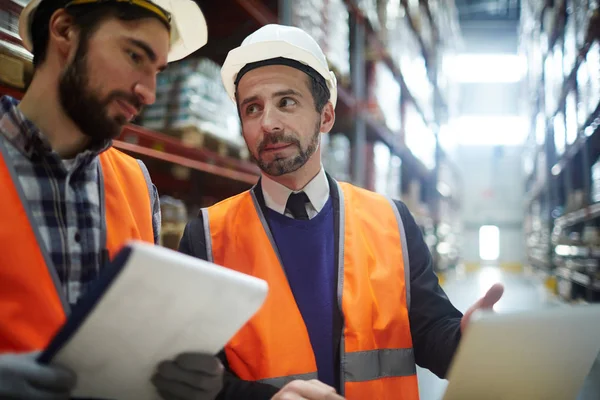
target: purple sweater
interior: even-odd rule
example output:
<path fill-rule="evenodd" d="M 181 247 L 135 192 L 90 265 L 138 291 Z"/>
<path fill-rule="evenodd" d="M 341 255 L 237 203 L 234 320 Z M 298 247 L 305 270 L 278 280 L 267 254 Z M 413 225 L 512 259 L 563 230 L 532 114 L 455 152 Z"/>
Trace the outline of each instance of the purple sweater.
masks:
<path fill-rule="evenodd" d="M 333 207 L 331 197 L 320 213 L 310 220 L 294 220 L 269 209 L 267 216 L 291 289 L 306 326 L 316 360 L 319 380 L 335 388 L 333 333 L 334 313 L 337 301 L 337 295 L 335 287 L 337 269 L 334 258 L 335 251 Z"/>

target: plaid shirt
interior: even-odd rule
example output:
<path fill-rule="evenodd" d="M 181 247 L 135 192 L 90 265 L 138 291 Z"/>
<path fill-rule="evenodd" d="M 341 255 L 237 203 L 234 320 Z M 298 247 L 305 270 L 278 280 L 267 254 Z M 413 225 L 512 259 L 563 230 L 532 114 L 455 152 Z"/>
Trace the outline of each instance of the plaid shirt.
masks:
<path fill-rule="evenodd" d="M 99 177 L 100 165 L 97 155 L 111 146 L 110 141 L 97 148 L 84 151 L 71 160 L 63 160 L 51 148 L 48 141 L 34 124 L 25 118 L 17 107 L 18 103 L 15 99 L 5 96 L 0 99 L 0 139 L 4 143 L 10 163 L 14 165 L 34 220 L 32 223 L 38 228 L 47 252 L 59 277 L 65 297 L 71 305 L 75 304 L 88 287 L 99 275 L 101 263 L 101 245 L 103 218 L 101 214 Z M 160 208 L 156 188 L 152 185 L 152 203 L 154 236 L 157 243 L 160 227 Z M 149 177 L 145 166 L 139 162 L 149 182 Z"/>

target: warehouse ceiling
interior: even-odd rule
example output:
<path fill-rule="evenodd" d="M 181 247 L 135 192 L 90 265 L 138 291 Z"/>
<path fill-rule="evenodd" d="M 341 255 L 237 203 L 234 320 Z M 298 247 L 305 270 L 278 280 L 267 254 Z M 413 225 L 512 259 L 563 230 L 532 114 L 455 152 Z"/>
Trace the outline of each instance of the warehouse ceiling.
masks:
<path fill-rule="evenodd" d="M 460 51 L 464 53 L 475 54 L 505 54 L 514 55 L 518 54 L 519 42 L 518 38 L 520 11 L 520 0 L 455 0 L 459 15 L 461 33 L 464 43 Z M 456 109 L 459 115 L 487 117 L 492 116 L 512 116 L 519 115 L 522 107 L 522 82 L 489 82 L 487 83 L 461 83 L 460 88 L 459 104 Z M 482 127 L 483 135 L 486 127 Z"/>
<path fill-rule="evenodd" d="M 454 0 L 458 11 L 461 30 L 466 42 L 467 51 L 474 53 L 487 53 L 491 52 L 502 53 L 516 53 L 518 46 L 518 30 L 520 14 L 520 0 Z"/>
<path fill-rule="evenodd" d="M 462 44 L 457 50 L 461 53 L 478 54 L 518 54 L 518 34 L 520 11 L 520 0 L 454 0 L 459 14 Z M 239 45 L 246 36 L 261 25 L 238 0 L 195 0 L 205 13 L 211 38 L 207 45 L 198 51 L 198 55 L 206 56 L 219 63 L 223 62 L 229 50 Z M 457 103 L 452 105 L 453 116 L 499 117 L 520 115 L 523 104 L 522 82 L 467 82 L 460 83 Z M 248 0 L 245 4 L 249 5 L 255 16 L 265 10 L 276 16 L 279 0 Z M 487 128 L 482 125 L 482 135 Z"/>
<path fill-rule="evenodd" d="M 520 13 L 520 0 L 454 0 L 459 12 L 459 17 L 461 21 L 488 21 L 492 20 L 497 21 L 518 21 Z"/>

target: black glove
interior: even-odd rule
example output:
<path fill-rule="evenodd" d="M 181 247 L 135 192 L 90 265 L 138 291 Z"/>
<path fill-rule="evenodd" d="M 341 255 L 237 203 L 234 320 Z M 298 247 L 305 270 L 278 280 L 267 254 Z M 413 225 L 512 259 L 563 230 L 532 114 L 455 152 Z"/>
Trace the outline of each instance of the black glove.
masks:
<path fill-rule="evenodd" d="M 57 366 L 45 365 L 38 363 L 37 358 L 40 352 L 29 352 L 31 353 L 13 354 L 8 353 L 0 355 L 0 399 L 7 399 L 55 400 L 64 399 L 69 399 L 76 382 L 76 377 L 74 373 L 69 370 Z"/>
<path fill-rule="evenodd" d="M 212 400 L 216 398 L 223 386 L 223 373 L 224 369 L 217 357 L 211 355 L 196 353 L 186 353 L 178 355 L 175 360 L 162 362 L 158 365 L 157 370 L 152 379 L 152 382 L 164 400 Z"/>

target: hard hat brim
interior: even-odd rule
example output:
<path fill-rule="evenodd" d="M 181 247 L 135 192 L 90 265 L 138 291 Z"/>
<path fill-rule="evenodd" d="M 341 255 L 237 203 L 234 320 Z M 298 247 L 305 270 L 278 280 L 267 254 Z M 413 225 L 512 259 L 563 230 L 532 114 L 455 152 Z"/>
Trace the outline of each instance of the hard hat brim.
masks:
<path fill-rule="evenodd" d="M 30 27 L 32 23 L 31 19 L 33 18 L 33 14 L 39 5 L 42 0 L 31 0 L 25 7 L 21 12 L 19 19 L 19 23 L 18 30 L 24 46 L 27 51 L 32 52 L 33 46 Z"/>
<path fill-rule="evenodd" d="M 158 4 L 170 12 L 172 16 L 171 25 L 171 46 L 168 59 L 169 62 L 180 60 L 196 51 L 205 45 L 208 39 L 208 33 L 207 24 L 204 15 L 198 5 L 192 0 L 185 1 L 181 0 L 153 0 Z"/>
<path fill-rule="evenodd" d="M 246 64 L 281 57 L 295 60 L 309 66 L 319 73 L 325 80 L 330 91 L 330 96 L 329 100 L 335 108 L 337 99 L 337 83 L 334 73 L 325 68 L 321 62 L 312 54 L 308 51 L 301 48 L 282 41 L 266 41 L 262 42 L 250 44 L 234 49 L 229 52 L 221 70 L 221 75 L 224 86 L 230 98 L 235 102 L 235 82 L 237 75 Z"/>
<path fill-rule="evenodd" d="M 208 32 L 206 20 L 202 12 L 196 3 L 191 0 L 151 0 L 156 4 L 171 14 L 171 43 L 168 60 L 170 62 L 179 60 L 187 56 L 196 51 L 206 44 L 208 39 Z M 19 18 L 19 34 L 23 42 L 24 47 L 31 53 L 33 50 L 33 46 L 30 27 L 33 14 L 42 0 L 31 0 L 22 11 Z"/>

